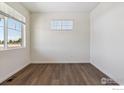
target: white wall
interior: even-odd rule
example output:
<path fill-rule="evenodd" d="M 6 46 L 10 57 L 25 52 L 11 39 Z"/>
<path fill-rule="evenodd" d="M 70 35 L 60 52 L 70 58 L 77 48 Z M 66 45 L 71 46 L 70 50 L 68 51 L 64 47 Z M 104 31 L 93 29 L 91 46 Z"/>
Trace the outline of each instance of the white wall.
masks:
<path fill-rule="evenodd" d="M 18 71 L 28 64 L 29 64 L 29 57 L 30 59 L 29 51 L 30 47 L 29 49 L 30 44 L 29 42 L 30 40 L 29 35 L 30 37 L 29 28 L 29 12 L 23 7 L 18 3 L 6 3 L 8 4 L 14 8 L 25 16 L 27 20 L 26 27 L 27 25 L 26 31 L 27 39 L 26 37 L 27 44 L 26 42 L 27 47 L 26 48 L 16 49 L 12 50 L 0 51 L 0 82 L 1 82 L 6 79 L 10 76 L 14 74 L 14 73 Z"/>
<path fill-rule="evenodd" d="M 124 3 L 101 3 L 92 11 L 91 16 L 91 52 L 92 64 L 93 64 L 100 69 L 105 73 L 108 74 L 108 75 L 119 83 L 122 84 L 124 84 L 124 48 Z"/>
<path fill-rule="evenodd" d="M 69 13 L 65 12 L 67 13 L 45 13 L 37 14 L 39 13 L 33 14 L 31 16 L 31 61 L 34 62 L 42 63 L 46 62 L 50 63 L 54 62 L 61 62 L 61 63 L 65 62 L 69 63 L 84 62 L 89 62 L 90 50 L 90 29 L 89 15 L 86 13 Z M 52 19 L 73 19 L 74 21 L 74 27 L 73 31 L 61 31 L 63 32 L 55 31 L 51 31 L 50 28 L 50 23 Z"/>

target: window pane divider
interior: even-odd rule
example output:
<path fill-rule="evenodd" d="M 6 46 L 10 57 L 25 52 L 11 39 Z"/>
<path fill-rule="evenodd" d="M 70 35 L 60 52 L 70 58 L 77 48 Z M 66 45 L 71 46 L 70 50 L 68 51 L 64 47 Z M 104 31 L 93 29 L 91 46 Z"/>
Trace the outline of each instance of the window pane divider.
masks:
<path fill-rule="evenodd" d="M 18 31 L 22 32 L 20 30 L 11 28 L 7 28 L 9 29 L 17 31 Z"/>

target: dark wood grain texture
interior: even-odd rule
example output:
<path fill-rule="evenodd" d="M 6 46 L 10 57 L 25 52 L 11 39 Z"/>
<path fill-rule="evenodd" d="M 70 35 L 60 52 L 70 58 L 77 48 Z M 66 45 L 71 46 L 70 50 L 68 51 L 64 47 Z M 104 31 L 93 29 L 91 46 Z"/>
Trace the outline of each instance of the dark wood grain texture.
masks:
<path fill-rule="evenodd" d="M 4 81 L 1 85 L 102 85 L 101 80 L 101 78 L 105 77 L 110 79 L 109 77 L 100 71 L 95 67 L 91 64 L 87 63 L 81 64 L 31 64 L 26 67 L 8 79 Z M 110 83 L 104 84 L 107 85 L 119 85 L 115 82 L 113 81 Z"/>

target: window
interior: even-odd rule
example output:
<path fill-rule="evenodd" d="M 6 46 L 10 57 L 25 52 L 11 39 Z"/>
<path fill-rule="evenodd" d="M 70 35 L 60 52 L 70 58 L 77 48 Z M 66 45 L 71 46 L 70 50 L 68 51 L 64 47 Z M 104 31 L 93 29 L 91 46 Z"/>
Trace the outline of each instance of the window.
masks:
<path fill-rule="evenodd" d="M 22 23 L 19 22 L 11 18 L 8 18 L 8 48 L 12 48 L 21 47 L 22 45 Z"/>
<path fill-rule="evenodd" d="M 62 21 L 62 30 L 72 30 L 73 26 L 73 21 Z"/>
<path fill-rule="evenodd" d="M 2 15 L 0 15 L 0 48 L 1 50 L 4 49 L 4 19 Z"/>
<path fill-rule="evenodd" d="M 51 24 L 51 28 L 52 30 L 61 31 L 69 31 L 73 30 L 73 21 L 71 20 L 52 20 Z"/>
<path fill-rule="evenodd" d="M 17 48 L 25 47 L 26 40 L 25 39 L 25 25 L 26 21 L 25 17 L 13 8 L 11 7 L 7 4 L 3 2 L 0 2 L 0 50 L 10 49 Z"/>
<path fill-rule="evenodd" d="M 9 49 L 15 48 L 19 48 L 24 47 L 24 33 L 25 27 L 24 23 L 21 22 L 16 20 L 17 19 L 13 19 L 13 18 L 2 15 L 0 15 L 0 50 Z"/>

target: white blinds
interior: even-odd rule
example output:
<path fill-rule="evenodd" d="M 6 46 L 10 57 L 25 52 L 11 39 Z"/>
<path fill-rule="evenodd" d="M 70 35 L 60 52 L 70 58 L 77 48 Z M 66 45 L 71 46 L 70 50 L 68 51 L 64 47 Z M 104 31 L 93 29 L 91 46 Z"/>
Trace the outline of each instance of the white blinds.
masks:
<path fill-rule="evenodd" d="M 14 9 L 5 3 L 1 2 L 3 3 L 0 3 L 0 11 L 1 13 L 5 13 L 5 14 L 18 20 L 24 23 L 25 23 L 26 19 L 25 21 L 25 17 L 18 12 Z"/>

